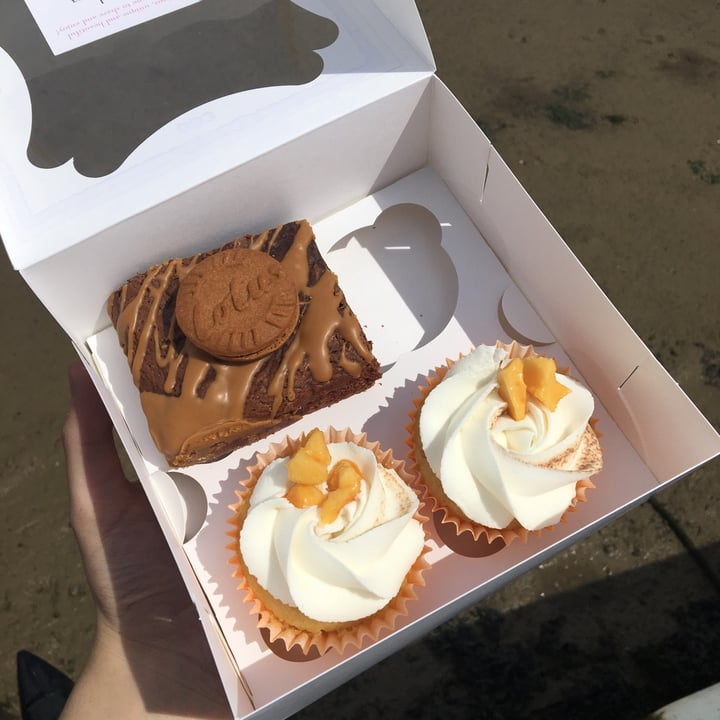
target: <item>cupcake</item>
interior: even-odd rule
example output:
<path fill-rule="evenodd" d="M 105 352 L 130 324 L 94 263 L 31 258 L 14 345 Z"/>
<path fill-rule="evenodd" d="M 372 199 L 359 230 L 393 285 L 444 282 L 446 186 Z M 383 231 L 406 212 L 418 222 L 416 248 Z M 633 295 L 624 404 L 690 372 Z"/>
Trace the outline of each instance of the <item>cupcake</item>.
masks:
<path fill-rule="evenodd" d="M 330 428 L 326 434 L 317 429 L 296 440 L 288 439 L 259 457 L 233 506 L 231 559 L 246 600 L 260 617 L 258 626 L 273 642 L 281 640 L 287 649 L 324 653 L 332 647 L 341 653 L 349 644 L 360 648 L 366 639 L 376 639 L 383 630 L 393 628 L 397 617 L 406 613 L 406 601 L 415 598 L 415 586 L 424 585 L 422 573 L 426 569 L 424 519 L 418 514 L 419 502 L 402 463 L 394 459 L 391 451 L 381 451 L 377 443 L 368 443 L 365 436 Z"/>
<path fill-rule="evenodd" d="M 458 534 L 469 530 L 477 540 L 483 532 L 490 543 L 500 536 L 506 543 L 557 524 L 576 503 L 585 499 L 585 490 L 594 487 L 589 478 L 602 469 L 602 453 L 592 422 L 594 403 L 591 393 L 575 380 L 557 371 L 555 360 L 537 355 L 530 346 L 497 344 L 493 346 L 481 345 L 462 358 L 439 369 L 421 389 L 408 425 L 410 454 L 426 496 L 434 501 L 434 511 L 440 511 L 442 522 L 455 524 Z"/>

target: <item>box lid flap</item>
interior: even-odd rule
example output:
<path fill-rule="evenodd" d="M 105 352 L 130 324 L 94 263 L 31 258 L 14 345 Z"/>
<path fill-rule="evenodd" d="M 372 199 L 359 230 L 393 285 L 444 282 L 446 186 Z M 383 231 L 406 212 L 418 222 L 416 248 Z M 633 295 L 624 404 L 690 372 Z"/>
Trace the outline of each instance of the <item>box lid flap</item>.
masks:
<path fill-rule="evenodd" d="M 229 0 L 163 0 L 171 11 L 142 18 L 155 4 L 142 0 L 84 0 L 73 4 L 67 16 L 42 16 L 37 0 L 11 0 L 0 7 L 0 234 L 15 268 L 25 268 L 142 211 L 434 72 L 433 57 L 413 0 L 378 0 L 362 3 L 345 0 L 253 0 L 241 3 Z M 141 19 L 130 26 L 133 14 Z"/>

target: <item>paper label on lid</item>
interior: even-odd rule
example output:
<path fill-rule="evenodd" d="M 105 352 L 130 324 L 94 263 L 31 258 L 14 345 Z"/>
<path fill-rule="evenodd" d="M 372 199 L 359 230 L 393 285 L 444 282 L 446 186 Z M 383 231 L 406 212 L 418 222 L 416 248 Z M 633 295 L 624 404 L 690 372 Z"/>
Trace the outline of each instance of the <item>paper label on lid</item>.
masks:
<path fill-rule="evenodd" d="M 54 55 L 59 55 L 123 30 L 130 28 L 178 10 L 201 1 L 202 0 L 24 0 Z"/>

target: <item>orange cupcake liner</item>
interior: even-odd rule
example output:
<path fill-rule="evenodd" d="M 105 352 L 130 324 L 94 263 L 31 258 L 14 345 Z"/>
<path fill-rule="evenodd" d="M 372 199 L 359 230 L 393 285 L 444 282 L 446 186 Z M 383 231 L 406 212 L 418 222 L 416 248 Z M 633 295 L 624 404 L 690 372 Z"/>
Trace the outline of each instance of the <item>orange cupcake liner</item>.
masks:
<path fill-rule="evenodd" d="M 258 629 L 272 643 L 279 641 L 283 643 L 287 652 L 300 652 L 306 656 L 314 654 L 322 655 L 332 649 L 342 654 L 349 648 L 358 648 L 375 641 L 385 632 L 393 630 L 399 618 L 408 614 L 407 607 L 408 602 L 417 599 L 416 588 L 425 586 L 424 573 L 430 566 L 425 557 L 431 548 L 426 544 L 408 572 L 398 594 L 383 608 L 372 615 L 356 622 L 343 623 L 341 628 L 315 632 L 295 627 L 279 618 L 256 593 L 248 580 L 247 572 L 239 552 L 239 538 L 242 525 L 241 510 L 248 501 L 257 482 L 264 469 L 275 459 L 292 455 L 303 443 L 306 437 L 304 433 L 297 438 L 286 438 L 283 442 L 271 444 L 267 451 L 256 456 L 256 464 L 248 468 L 249 477 L 242 482 L 243 488 L 235 491 L 239 501 L 229 506 L 233 514 L 229 522 L 233 528 L 226 533 L 233 541 L 225 547 L 231 551 L 230 563 L 236 567 L 231 576 L 240 579 L 237 589 L 244 592 L 243 602 L 250 605 L 250 613 L 258 615 Z M 382 450 L 378 442 L 368 442 L 366 433 L 356 434 L 348 429 L 339 430 L 331 427 L 324 432 L 326 443 L 350 442 L 371 450 L 381 465 L 395 471 L 410 488 L 415 490 L 412 476 L 406 471 L 404 461 L 395 459 L 391 450 Z M 418 511 L 414 517 L 424 528 L 428 519 Z M 426 541 L 429 533 L 425 529 Z"/>
<path fill-rule="evenodd" d="M 429 487 L 426 479 L 428 474 L 435 476 L 428 463 L 419 441 L 418 432 L 419 416 L 422 406 L 430 392 L 444 379 L 448 371 L 457 360 L 446 358 L 445 365 L 436 367 L 426 378 L 426 384 L 418 386 L 419 396 L 413 399 L 413 407 L 409 413 L 410 422 L 406 427 L 407 432 L 406 443 L 409 449 L 409 466 L 415 477 L 418 490 L 423 501 L 433 514 L 438 513 L 440 522 L 454 525 L 457 536 L 468 531 L 477 542 L 484 533 L 489 544 L 500 538 L 506 546 L 516 539 L 526 543 L 529 535 L 539 535 L 544 531 L 551 531 L 557 524 L 567 522 L 569 513 L 576 512 L 576 504 L 586 502 L 586 492 L 596 487 L 589 477 L 576 482 L 576 495 L 557 523 L 537 530 L 528 530 L 515 521 L 504 528 L 493 528 L 470 520 L 459 509 L 445 503 Z M 506 350 L 509 359 L 528 357 L 536 354 L 532 346 L 526 346 L 513 341 L 509 344 L 498 341 L 495 346 Z M 596 435 L 600 437 L 596 429 L 597 420 L 593 418 L 589 423 Z M 557 370 L 567 375 L 566 368 Z M 457 359 L 463 358 L 463 353 Z"/>

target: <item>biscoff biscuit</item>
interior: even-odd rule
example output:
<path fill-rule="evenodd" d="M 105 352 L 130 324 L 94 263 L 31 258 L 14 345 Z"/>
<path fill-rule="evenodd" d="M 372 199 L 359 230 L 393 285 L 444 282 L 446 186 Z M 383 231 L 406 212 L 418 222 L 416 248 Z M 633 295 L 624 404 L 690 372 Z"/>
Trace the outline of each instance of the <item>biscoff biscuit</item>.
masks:
<path fill-rule="evenodd" d="M 181 282 L 177 295 L 176 312 L 177 323 L 190 341 L 204 351 L 223 360 L 248 361 L 262 357 L 281 347 L 294 331 L 299 317 L 299 301 L 297 288 L 280 263 L 266 253 L 246 248 L 234 248 L 213 254 L 198 263 Z"/>

